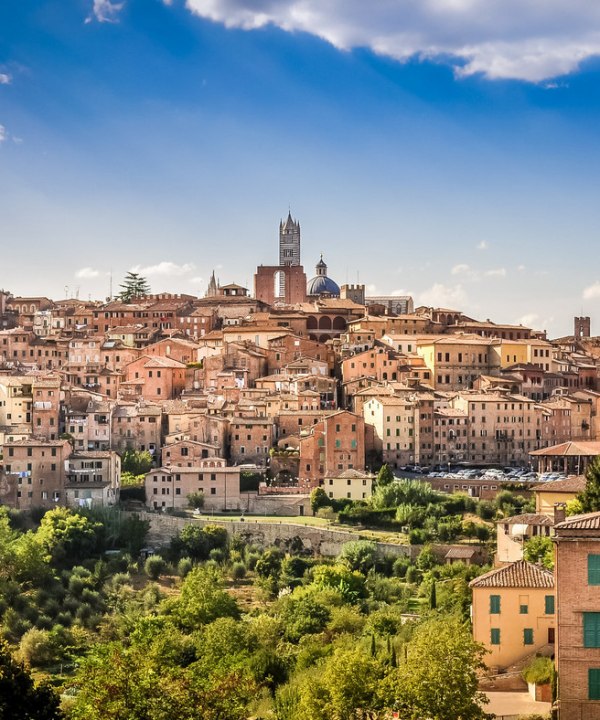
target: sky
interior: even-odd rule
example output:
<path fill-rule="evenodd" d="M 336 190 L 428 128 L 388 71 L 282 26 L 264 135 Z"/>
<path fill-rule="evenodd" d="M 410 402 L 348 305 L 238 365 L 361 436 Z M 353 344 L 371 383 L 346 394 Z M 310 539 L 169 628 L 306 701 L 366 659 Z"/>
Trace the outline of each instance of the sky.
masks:
<path fill-rule="evenodd" d="M 2 0 L 0 7 L 0 286 L 18 295 L 104 299 L 130 269 L 146 275 L 153 291 L 204 293 L 213 268 L 222 283 L 235 282 L 251 288 L 257 264 L 277 264 L 279 222 L 290 211 L 301 223 L 303 264 L 310 278 L 321 251 L 335 281 L 367 284 L 368 294 L 413 294 L 415 303 L 456 308 L 477 319 L 530 325 L 555 337 L 571 333 L 573 315 L 591 315 L 593 333 L 600 333 L 600 267 L 597 261 L 600 220 L 600 3 L 579 0 L 160 0 Z"/>

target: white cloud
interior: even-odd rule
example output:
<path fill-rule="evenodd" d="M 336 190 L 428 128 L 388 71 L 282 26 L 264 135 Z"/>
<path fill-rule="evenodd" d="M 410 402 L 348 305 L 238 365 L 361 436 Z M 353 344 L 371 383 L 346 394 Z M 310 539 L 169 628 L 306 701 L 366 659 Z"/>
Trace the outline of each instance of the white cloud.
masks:
<path fill-rule="evenodd" d="M 91 279 L 96 278 L 100 276 L 101 272 L 90 267 L 84 267 L 75 272 L 75 277 L 81 279 Z"/>
<path fill-rule="evenodd" d="M 583 299 L 595 299 L 600 297 L 600 282 L 596 281 L 594 284 L 584 289 L 583 294 Z"/>
<path fill-rule="evenodd" d="M 374 284 L 367 284 L 366 287 L 366 292 L 373 296 L 377 294 L 377 286 Z"/>
<path fill-rule="evenodd" d="M 484 275 L 487 277 L 494 277 L 501 278 L 506 277 L 506 269 L 504 268 L 499 268 L 495 269 L 492 269 L 485 271 Z"/>
<path fill-rule="evenodd" d="M 451 274 L 453 275 L 466 274 L 470 272 L 470 266 L 467 264 L 458 264 L 454 266 L 453 266 L 451 270 Z"/>
<path fill-rule="evenodd" d="M 0 143 L 1 143 L 7 140 L 8 136 L 6 129 L 3 125 L 0 125 Z"/>
<path fill-rule="evenodd" d="M 98 22 L 105 23 L 118 23 L 118 13 L 124 8 L 125 2 L 117 3 L 110 0 L 93 0 L 93 6 L 92 11 L 93 17 L 89 16 L 85 21 L 87 23 L 91 22 L 94 16 Z"/>
<path fill-rule="evenodd" d="M 454 286 L 448 286 L 441 283 L 436 283 L 430 288 L 421 293 L 419 297 L 419 304 L 436 307 L 459 308 L 463 308 L 467 301 L 466 293 L 460 284 Z"/>
<path fill-rule="evenodd" d="M 197 277 L 193 277 L 190 279 L 190 283 L 195 285 L 199 285 L 203 283 L 204 281 L 204 279 L 202 277 L 198 276 Z"/>
<path fill-rule="evenodd" d="M 412 296 L 413 294 L 410 290 L 400 289 L 396 289 L 391 292 L 391 296 L 398 297 L 408 296 Z"/>
<path fill-rule="evenodd" d="M 483 240 L 477 244 L 476 249 L 482 251 L 488 249 L 489 245 L 488 245 L 487 241 Z"/>
<path fill-rule="evenodd" d="M 143 276 L 152 276 L 179 277 L 185 275 L 193 271 L 196 267 L 191 263 L 187 263 L 180 265 L 170 261 L 164 261 L 157 264 L 145 267 L 137 266 L 131 268 L 131 271 L 141 274 Z"/>
<path fill-rule="evenodd" d="M 533 327 L 540 319 L 538 314 L 534 313 L 528 313 L 517 319 L 515 323 L 522 325 L 526 327 Z"/>
<path fill-rule="evenodd" d="M 526 266 L 522 264 L 517 266 L 517 271 L 522 272 L 527 268 L 524 267 Z"/>
<path fill-rule="evenodd" d="M 490 78 L 512 78 L 537 82 L 574 72 L 585 59 L 600 54 L 600 4 L 588 0 L 494 0 L 360 0 L 192 0 L 187 0 L 187 8 L 200 16 L 233 27 L 251 30 L 273 25 L 290 32 L 306 32 L 324 39 L 340 49 L 367 47 L 379 54 L 405 61 L 411 58 L 440 60 L 451 63 L 460 77 L 481 73 Z"/>
<path fill-rule="evenodd" d="M 7 73 L 0 73 L 0 85 L 7 85 L 11 84 L 12 80 L 12 76 Z"/>

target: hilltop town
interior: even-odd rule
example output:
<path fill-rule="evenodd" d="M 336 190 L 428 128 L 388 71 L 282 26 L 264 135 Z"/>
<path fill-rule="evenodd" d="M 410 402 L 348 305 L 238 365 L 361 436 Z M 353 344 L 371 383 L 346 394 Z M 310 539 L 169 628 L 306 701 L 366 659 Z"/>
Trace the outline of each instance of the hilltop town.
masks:
<path fill-rule="evenodd" d="M 363 285 L 336 285 L 322 257 L 308 283 L 300 258 L 300 225 L 290 216 L 279 227 L 279 263 L 256 268 L 254 292 L 233 283 L 220 285 L 213 274 L 205 297 L 149 292 L 134 274 L 118 296 L 95 302 L 0 295 L 0 441 L 5 455 L 0 482 L 2 502 L 16 508 L 115 503 L 119 498 L 120 456 L 127 450 L 150 452 L 153 468 L 147 479 L 146 505 L 154 509 L 187 507 L 187 494 L 200 491 L 212 511 L 254 509 L 299 513 L 310 490 L 322 485 L 333 498 L 368 499 L 371 473 L 381 466 L 439 473 L 457 466 L 522 468 L 533 479 L 536 451 L 565 442 L 600 442 L 598 419 L 600 342 L 591 336 L 590 318 L 576 317 L 572 336 L 549 340 L 541 330 L 469 318 L 458 309 L 414 307 L 411 296 L 369 297 Z M 240 498 L 239 467 L 264 474 L 257 496 Z M 298 495 L 294 511 L 277 508 L 282 489 Z M 202 471 L 217 476 L 210 484 L 196 481 Z"/>
<path fill-rule="evenodd" d="M 272 631 L 289 654 L 285 668 L 273 665 L 255 675 L 234 717 L 260 717 L 297 718 L 307 711 L 299 695 L 286 716 L 281 699 L 320 657 L 341 658 L 351 637 L 383 684 L 347 708 L 370 707 L 388 719 L 397 707 L 415 713 L 432 712 L 429 704 L 382 692 L 391 674 L 415 669 L 406 659 L 429 621 L 442 635 L 455 620 L 458 634 L 469 616 L 467 674 L 487 690 L 515 690 L 538 671 L 538 701 L 559 703 L 562 718 L 592 718 L 590 702 L 600 699 L 600 672 L 591 649 L 599 646 L 597 599 L 574 588 L 599 583 L 595 543 L 600 537 L 600 513 L 584 515 L 586 483 L 600 453 L 600 338 L 592 337 L 590 317 L 574 317 L 573 335 L 549 339 L 543 330 L 468 317 L 459 308 L 415 307 L 411 296 L 368 296 L 365 285 L 335 283 L 322 255 L 310 280 L 302 264 L 300 225 L 290 214 L 279 225 L 279 262 L 256 267 L 253 289 L 219 281 L 213 272 L 205 297 L 151 291 L 146 278 L 130 271 L 115 296 L 102 301 L 21 297 L 0 290 L 0 499 L 8 558 L 0 576 L 27 596 L 48 573 L 66 586 L 57 594 L 71 604 L 62 611 L 49 600 L 28 599 L 11 615 L 8 589 L 0 592 L 3 635 L 29 664 L 57 677 L 79 712 L 90 712 L 100 696 L 62 663 L 86 655 L 86 642 L 129 637 L 123 628 L 109 627 L 128 604 L 176 626 L 182 642 L 216 617 L 239 621 L 241 601 L 252 618 L 260 601 L 285 624 Z M 196 622 L 180 606 L 191 586 L 193 581 L 219 589 L 227 576 L 233 586 L 219 595 L 214 617 Z M 47 570 L 22 568 L 24 538 L 46 549 Z M 322 633 L 322 650 L 300 662 L 301 649 L 313 633 Z M 299 602 L 310 595 L 307 624 L 290 630 Z M 574 640 L 568 627 L 584 608 L 584 643 Z M 550 690 L 555 655 L 565 670 L 558 694 Z M 474 719 L 482 712 L 474 686 L 467 704 Z M 250 701 L 257 690 L 265 693 L 263 716 Z M 162 578 L 163 585 L 149 602 L 148 583 Z M 102 551 L 122 558 L 104 567 Z M 113 579 L 121 572 L 127 603 Z M 351 615 L 333 619 L 345 602 Z M 107 541 L 111 522 L 121 528 Z M 174 606 L 159 593 L 175 593 Z"/>

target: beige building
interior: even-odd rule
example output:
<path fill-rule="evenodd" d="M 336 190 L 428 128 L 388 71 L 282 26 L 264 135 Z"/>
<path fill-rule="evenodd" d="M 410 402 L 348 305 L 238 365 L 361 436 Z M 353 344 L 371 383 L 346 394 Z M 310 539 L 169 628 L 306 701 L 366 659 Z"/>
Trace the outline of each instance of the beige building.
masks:
<path fill-rule="evenodd" d="M 585 476 L 575 476 L 559 480 L 546 482 L 535 487 L 534 490 L 536 505 L 536 513 L 548 515 L 552 515 L 557 504 L 565 504 L 576 498 L 577 495 L 585 489 Z"/>
<path fill-rule="evenodd" d="M 33 507 L 48 507 L 65 504 L 64 485 L 65 487 L 67 461 L 71 453 L 71 445 L 65 440 L 39 440 L 32 437 L 23 440 L 5 443 L 3 448 L 4 464 L 4 472 L 17 484 L 16 505 L 17 509 L 29 509 Z"/>
<path fill-rule="evenodd" d="M 363 472 L 353 469 L 348 469 L 338 474 L 324 478 L 321 485 L 329 497 L 335 499 L 349 499 L 354 501 L 367 500 L 371 497 L 375 475 Z"/>
<path fill-rule="evenodd" d="M 204 497 L 204 509 L 217 511 L 230 510 L 243 510 L 240 494 L 240 468 L 228 467 L 225 459 L 218 458 L 199 459 L 195 467 L 179 467 L 175 466 L 159 468 L 148 473 L 145 480 L 146 504 L 153 509 L 188 509 L 188 494 L 201 492 Z"/>
<path fill-rule="evenodd" d="M 484 659 L 486 667 L 504 669 L 554 643 L 555 637 L 555 605 L 554 576 L 548 570 L 522 560 L 488 572 L 470 582 L 473 594 L 472 609 L 473 636 L 475 641 L 482 643 L 488 652 Z"/>
<path fill-rule="evenodd" d="M 523 550 L 525 542 L 534 537 L 550 537 L 554 522 L 550 515 L 529 513 L 510 517 L 497 521 L 496 528 L 497 543 L 496 564 L 512 563 L 523 559 Z"/>
<path fill-rule="evenodd" d="M 121 458 L 115 451 L 105 451 L 95 450 L 75 453 L 70 456 L 66 468 L 65 501 L 68 506 L 75 507 L 109 506 L 116 504 L 119 498 L 121 475 Z"/>
<path fill-rule="evenodd" d="M 395 469 L 405 464 L 420 463 L 419 414 L 418 403 L 408 397 L 386 396 L 368 399 L 363 406 L 363 415 L 365 424 L 373 426 L 374 448 L 376 452 L 381 453 L 382 461 Z"/>

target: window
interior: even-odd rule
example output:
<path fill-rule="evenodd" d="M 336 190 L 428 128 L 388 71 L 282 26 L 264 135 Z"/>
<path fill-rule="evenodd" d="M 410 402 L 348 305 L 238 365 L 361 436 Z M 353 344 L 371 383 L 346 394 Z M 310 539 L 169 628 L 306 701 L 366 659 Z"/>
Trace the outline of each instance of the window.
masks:
<path fill-rule="evenodd" d="M 519 610 L 520 614 L 528 614 L 528 606 L 527 604 L 523 604 L 521 605 Z"/>
<path fill-rule="evenodd" d="M 552 595 L 546 595 L 545 598 L 545 614 L 555 614 L 555 597 Z"/>
<path fill-rule="evenodd" d="M 600 613 L 588 612 L 583 612 L 583 639 L 585 648 L 596 648 L 600 647 Z"/>
<path fill-rule="evenodd" d="M 490 595 L 490 614 L 500 614 L 500 595 Z"/>
<path fill-rule="evenodd" d="M 524 628 L 523 633 L 523 641 L 524 645 L 532 645 L 534 641 L 533 640 L 533 629 L 529 628 Z"/>
<path fill-rule="evenodd" d="M 588 673 L 588 700 L 600 700 L 600 669 L 594 668 L 589 668 Z"/>
<path fill-rule="evenodd" d="M 600 585 L 600 555 L 596 554 L 588 554 L 588 585 Z"/>
<path fill-rule="evenodd" d="M 490 643 L 493 645 L 500 645 L 500 629 L 498 628 L 493 628 L 491 629 L 490 638 Z"/>

